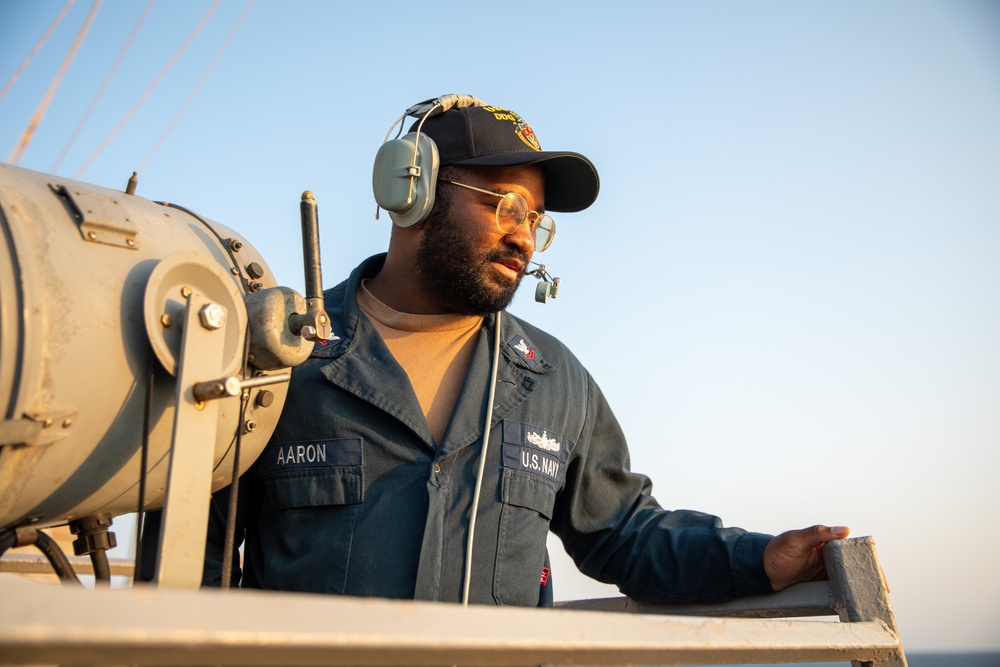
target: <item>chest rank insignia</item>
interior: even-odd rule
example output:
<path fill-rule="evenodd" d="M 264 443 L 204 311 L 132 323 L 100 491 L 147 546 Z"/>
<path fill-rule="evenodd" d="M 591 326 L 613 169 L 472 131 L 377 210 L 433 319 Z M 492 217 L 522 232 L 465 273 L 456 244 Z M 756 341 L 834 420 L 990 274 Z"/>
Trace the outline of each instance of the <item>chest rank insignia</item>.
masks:
<path fill-rule="evenodd" d="M 316 341 L 316 345 L 321 349 L 328 346 L 333 343 L 339 342 L 341 339 L 339 336 L 332 332 L 331 333 L 331 337 L 327 340 L 320 339 Z"/>
<path fill-rule="evenodd" d="M 537 431 L 529 431 L 526 435 L 526 440 L 543 450 L 554 452 L 560 451 L 560 442 L 548 436 L 547 432 L 543 431 L 540 435 Z"/>
<path fill-rule="evenodd" d="M 534 366 L 539 360 L 539 356 L 535 348 L 522 336 L 516 336 L 508 342 L 509 347 L 530 366 Z"/>

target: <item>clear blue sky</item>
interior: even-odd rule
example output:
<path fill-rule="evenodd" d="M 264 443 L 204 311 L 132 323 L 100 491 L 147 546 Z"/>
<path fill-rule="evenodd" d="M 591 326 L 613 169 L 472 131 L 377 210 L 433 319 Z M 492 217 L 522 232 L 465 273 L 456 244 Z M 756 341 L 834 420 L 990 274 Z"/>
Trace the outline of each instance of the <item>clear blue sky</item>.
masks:
<path fill-rule="evenodd" d="M 262 251 L 280 282 L 302 290 L 297 199 L 312 189 L 319 201 L 325 278 L 331 285 L 388 242 L 389 220 L 375 221 L 370 184 L 371 159 L 393 120 L 412 102 L 458 91 L 516 110 L 532 125 L 544 148 L 582 151 L 598 165 L 603 194 L 587 212 L 558 216 L 559 236 L 542 259 L 564 283 L 558 299 L 543 307 L 522 293 L 512 310 L 566 340 L 608 393 L 632 445 L 633 467 L 650 475 L 661 503 L 718 513 L 729 523 L 769 533 L 825 521 L 875 538 L 907 649 L 1000 649 L 1000 533 L 1000 183 L 1000 3 L 986 0 L 847 2 L 544 2 L 521 5 L 469 2 L 258 2 L 216 68 L 159 149 L 154 147 L 246 6 L 243 1 L 225 0 L 182 58 L 104 151 L 96 152 L 213 3 L 160 1 L 155 5 L 119 72 L 57 172 L 70 179 L 97 153 L 80 180 L 120 189 L 140 166 L 139 196 L 176 202 L 239 231 Z M 145 4 L 107 0 L 20 164 L 50 172 Z M 80 0 L 0 104 L 0 160 L 11 154 L 91 6 Z M 0 86 L 8 80 L 64 5 L 63 0 L 0 0 Z M 560 598 L 592 595 L 595 589 L 558 567 L 555 580 Z"/>

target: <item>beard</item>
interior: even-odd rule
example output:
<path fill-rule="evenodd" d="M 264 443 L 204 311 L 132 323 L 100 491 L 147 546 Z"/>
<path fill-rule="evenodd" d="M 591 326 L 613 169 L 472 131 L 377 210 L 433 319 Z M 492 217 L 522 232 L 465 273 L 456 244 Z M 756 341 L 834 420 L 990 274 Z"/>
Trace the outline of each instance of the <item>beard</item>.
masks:
<path fill-rule="evenodd" d="M 439 209 L 430 220 L 416 255 L 424 286 L 454 312 L 469 315 L 484 315 L 507 309 L 520 285 L 523 273 L 512 280 L 500 274 L 491 266 L 492 262 L 512 258 L 519 259 L 526 267 L 530 257 L 513 248 L 497 249 L 485 253 L 475 245 L 465 225 L 453 215 L 449 202 L 439 201 Z"/>

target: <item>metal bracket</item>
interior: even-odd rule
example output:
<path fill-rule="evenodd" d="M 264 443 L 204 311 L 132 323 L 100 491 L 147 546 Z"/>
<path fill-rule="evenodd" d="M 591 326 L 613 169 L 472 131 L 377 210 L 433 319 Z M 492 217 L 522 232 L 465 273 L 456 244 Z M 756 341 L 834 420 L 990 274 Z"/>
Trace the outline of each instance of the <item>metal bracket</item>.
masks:
<path fill-rule="evenodd" d="M 211 302 L 195 289 L 187 297 L 181 348 L 176 371 L 176 403 L 171 450 L 156 580 L 159 585 L 176 588 L 197 589 L 201 583 L 212 482 L 212 468 L 219 408 L 219 401 L 200 401 L 195 398 L 193 388 L 200 378 L 212 378 L 221 375 L 226 340 L 225 329 L 213 329 L 200 324 L 197 312 Z"/>
<path fill-rule="evenodd" d="M 81 234 L 85 241 L 100 243 L 133 250 L 137 248 L 137 228 L 132 222 L 123 206 L 117 199 L 105 197 L 97 197 L 87 190 L 72 190 L 63 184 L 49 185 L 55 194 L 65 199 L 76 214 Z"/>
<path fill-rule="evenodd" d="M 42 446 L 51 444 L 68 436 L 76 413 L 75 411 L 41 411 L 25 414 L 23 419 L 0 420 L 0 446 L 11 445 Z"/>

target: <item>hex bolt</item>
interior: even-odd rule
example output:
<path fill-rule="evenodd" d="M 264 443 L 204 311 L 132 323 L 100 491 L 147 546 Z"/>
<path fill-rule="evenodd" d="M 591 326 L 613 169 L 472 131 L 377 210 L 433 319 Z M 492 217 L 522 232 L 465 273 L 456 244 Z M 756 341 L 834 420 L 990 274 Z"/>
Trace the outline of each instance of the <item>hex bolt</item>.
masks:
<path fill-rule="evenodd" d="M 237 252 L 242 249 L 242 243 L 235 239 L 229 239 L 229 244 L 232 251 Z"/>
<path fill-rule="evenodd" d="M 173 320 L 171 314 L 166 313 L 161 316 L 159 321 L 163 327 L 167 328 L 172 326 Z"/>
<path fill-rule="evenodd" d="M 249 433 L 252 432 L 256 429 L 257 425 L 253 420 L 247 420 L 244 424 L 245 431 Z"/>
<path fill-rule="evenodd" d="M 205 329 L 212 330 L 216 330 L 220 329 L 224 326 L 226 319 L 226 311 L 224 307 L 215 303 L 208 303 L 201 308 L 199 312 L 199 317 L 202 325 Z"/>
<path fill-rule="evenodd" d="M 192 293 L 193 292 L 192 288 L 188 286 L 183 286 L 180 291 L 181 295 L 185 298 L 189 297 Z"/>

